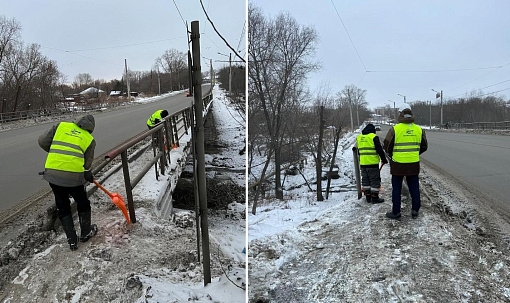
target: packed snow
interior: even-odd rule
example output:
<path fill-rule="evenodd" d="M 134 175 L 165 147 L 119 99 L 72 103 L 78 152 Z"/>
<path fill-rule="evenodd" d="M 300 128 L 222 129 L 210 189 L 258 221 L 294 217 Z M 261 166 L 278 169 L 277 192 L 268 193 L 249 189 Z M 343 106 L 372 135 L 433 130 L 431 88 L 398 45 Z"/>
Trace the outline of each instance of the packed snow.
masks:
<path fill-rule="evenodd" d="M 271 197 L 259 202 L 256 215 L 250 213 L 248 217 L 249 285 L 249 302 L 510 302 L 510 258 L 508 254 L 508 244 L 498 228 L 478 211 L 469 194 L 452 181 L 423 165 L 420 177 L 422 204 L 419 218 L 411 219 L 411 202 L 407 188 L 403 188 L 402 220 L 398 221 L 387 219 L 384 214 L 391 209 L 391 178 L 389 166 L 384 166 L 381 171 L 382 185 L 381 197 L 387 200 L 381 204 L 369 204 L 363 198 L 358 201 L 355 186 L 352 147 L 360 130 L 343 134 L 335 163 L 339 165 L 340 178 L 332 181 L 332 192 L 327 200 L 316 202 L 316 192 L 311 192 L 305 184 L 305 179 L 311 183 L 315 182 L 315 168 L 310 156 L 303 170 L 303 175 L 287 176 L 284 185 L 284 201 L 279 201 Z"/>
<path fill-rule="evenodd" d="M 163 196 L 167 187 L 176 182 L 176 177 L 182 169 L 190 146 L 190 136 L 184 136 L 178 149 L 172 149 L 170 169 L 172 174 L 161 175 L 157 181 L 154 170 L 150 170 L 133 190 L 137 223 L 129 225 L 120 210 L 116 208 L 109 197 L 100 190 L 95 191 L 91 197 L 93 221 L 99 228 L 98 234 L 86 243 L 79 243 L 78 251 L 70 251 L 62 229 L 46 233 L 47 239 L 44 249 L 35 246 L 33 256 L 25 261 L 25 266 L 13 280 L 0 293 L 0 298 L 4 303 L 25 302 L 228 302 L 245 302 L 247 278 L 245 249 L 246 243 L 245 206 L 244 201 L 231 201 L 228 210 L 213 212 L 209 215 L 209 222 L 212 282 L 204 287 L 202 263 L 197 262 L 197 242 L 194 211 L 174 209 L 172 216 L 162 215 Z M 217 157 L 238 171 L 245 170 L 245 156 L 230 151 L 244 143 L 245 125 L 231 124 L 232 117 L 242 120 L 238 113 L 234 110 L 224 92 L 215 85 L 212 112 L 225 147 Z M 111 174 L 102 184 L 110 191 L 119 193 L 126 202 L 122 169 Z M 129 168 L 132 178 L 153 156 L 149 147 L 136 161 L 131 163 Z M 236 171 L 231 178 L 241 179 Z M 155 101 L 157 97 L 150 100 L 136 100 L 142 102 Z M 75 225 L 79 233 L 79 224 L 76 218 Z M 29 225 L 38 225 L 36 221 Z"/>

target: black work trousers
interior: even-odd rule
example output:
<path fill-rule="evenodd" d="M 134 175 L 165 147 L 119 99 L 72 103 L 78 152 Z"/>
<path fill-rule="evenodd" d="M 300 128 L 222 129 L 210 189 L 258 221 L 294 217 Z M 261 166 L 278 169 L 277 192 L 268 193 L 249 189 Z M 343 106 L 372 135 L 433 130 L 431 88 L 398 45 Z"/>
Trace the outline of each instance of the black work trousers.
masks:
<path fill-rule="evenodd" d="M 55 197 L 56 206 L 58 210 L 58 215 L 60 219 L 68 215 L 72 215 L 71 208 L 71 202 L 69 196 L 73 197 L 74 201 L 77 203 L 77 207 L 78 213 L 83 213 L 91 211 L 90 202 L 87 197 L 84 185 L 73 187 L 64 187 L 49 183 L 51 187 Z"/>
<path fill-rule="evenodd" d="M 379 192 L 379 188 L 381 184 L 380 172 L 377 163 L 374 167 L 374 165 L 360 166 L 362 181 L 362 186 L 364 191 L 368 192 L 377 193 Z"/>

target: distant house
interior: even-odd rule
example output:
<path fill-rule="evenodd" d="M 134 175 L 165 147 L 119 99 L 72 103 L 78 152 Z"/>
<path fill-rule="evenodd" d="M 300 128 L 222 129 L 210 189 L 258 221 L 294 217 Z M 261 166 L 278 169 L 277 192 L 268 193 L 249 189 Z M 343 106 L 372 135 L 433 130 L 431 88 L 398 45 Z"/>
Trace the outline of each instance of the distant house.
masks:
<path fill-rule="evenodd" d="M 95 97 L 99 94 L 100 94 L 104 93 L 104 91 L 96 88 L 94 87 L 90 87 L 78 94 L 87 97 Z"/>

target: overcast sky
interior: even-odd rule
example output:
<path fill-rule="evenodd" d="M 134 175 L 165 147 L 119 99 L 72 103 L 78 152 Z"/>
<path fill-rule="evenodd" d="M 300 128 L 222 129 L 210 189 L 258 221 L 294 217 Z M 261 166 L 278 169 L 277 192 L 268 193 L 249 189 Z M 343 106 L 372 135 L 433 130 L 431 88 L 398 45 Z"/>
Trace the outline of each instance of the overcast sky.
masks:
<path fill-rule="evenodd" d="M 301 24 L 315 27 L 321 39 L 317 46 L 316 59 L 322 63 L 322 71 L 310 75 L 310 88 L 315 92 L 322 84 L 327 84 L 333 94 L 343 89 L 345 85 L 352 84 L 367 90 L 367 99 L 370 108 L 396 103 L 397 107 L 404 99 L 397 94 L 405 95 L 408 103 L 417 100 L 435 100 L 435 93 L 430 89 L 444 90 L 444 99 L 461 97 L 470 92 L 481 89 L 486 93 L 504 90 L 499 93 L 506 97 L 510 96 L 510 0 L 468 0 L 386 1 L 378 0 L 356 1 L 326 0 L 305 1 L 285 0 L 253 0 L 248 4 L 261 7 L 265 15 L 274 17 L 278 12 L 288 12 Z M 347 29 L 343 27 L 341 19 Z"/>
<path fill-rule="evenodd" d="M 68 82 L 72 82 L 78 73 L 88 73 L 95 79 L 120 79 L 124 70 L 124 58 L 132 71 L 149 71 L 153 67 L 155 59 L 160 56 L 167 50 L 173 48 L 186 53 L 188 49 L 185 24 L 186 20 L 191 30 L 191 21 L 199 20 L 200 24 L 202 57 L 213 59 L 213 65 L 216 69 L 229 64 L 215 61 L 228 61 L 228 54 L 232 52 L 215 32 L 207 20 L 198 0 L 148 0 L 144 1 L 124 0 L 109 0 L 105 1 L 93 0 L 84 1 L 58 0 L 41 1 L 37 0 L 20 0 L 14 1 L 0 0 L 0 15 L 16 19 L 22 26 L 21 38 L 26 44 L 35 43 L 41 45 L 41 52 L 48 58 L 57 62 L 61 72 L 67 76 Z M 218 30 L 230 44 L 244 56 L 246 49 L 245 36 L 246 4 L 244 0 L 202 0 L 207 12 Z M 202 70 L 209 70 L 209 60 L 202 58 Z M 182 15 L 181 19 L 175 3 Z M 218 52 L 227 55 L 222 57 Z"/>

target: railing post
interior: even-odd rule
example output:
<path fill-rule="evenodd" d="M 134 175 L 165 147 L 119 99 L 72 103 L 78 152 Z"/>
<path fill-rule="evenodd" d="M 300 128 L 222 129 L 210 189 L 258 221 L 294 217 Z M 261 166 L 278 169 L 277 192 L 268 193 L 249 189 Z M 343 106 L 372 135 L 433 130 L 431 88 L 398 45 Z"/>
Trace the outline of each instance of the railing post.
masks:
<path fill-rule="evenodd" d="M 125 182 L 126 194 L 128 201 L 128 208 L 129 212 L 130 220 L 132 223 L 136 223 L 136 220 L 134 206 L 132 191 L 131 183 L 129 173 L 128 161 L 127 156 L 127 151 L 123 151 L 121 154 L 122 163 L 124 180 Z"/>
<path fill-rule="evenodd" d="M 171 158 L 170 153 L 172 149 L 172 140 L 169 134 L 171 131 L 169 124 L 169 121 L 165 119 L 164 121 L 164 125 L 166 140 L 166 151 L 165 153 L 168 158 L 168 164 L 171 164 Z"/>
<path fill-rule="evenodd" d="M 163 153 L 159 160 L 160 166 L 161 175 L 165 175 L 166 157 L 165 158 L 164 148 L 164 144 L 163 139 L 164 141 L 163 133 L 163 129 L 160 129 L 157 134 L 158 136 L 158 146 L 159 151 Z"/>
<path fill-rule="evenodd" d="M 176 121 L 175 116 L 172 116 L 172 121 L 175 144 L 175 145 L 179 147 L 179 136 L 177 126 L 177 119 Z"/>
<path fill-rule="evenodd" d="M 153 156 L 156 157 L 156 148 L 157 150 L 156 142 L 155 142 L 157 134 L 154 134 L 154 132 L 151 136 L 151 144 L 153 151 Z M 159 176 L 157 168 L 157 166 L 156 164 L 154 165 L 155 171 L 156 180 L 159 180 Z"/>
<path fill-rule="evenodd" d="M 185 110 L 182 112 L 183 120 L 184 124 L 185 134 L 188 135 L 188 129 L 187 116 L 186 114 L 187 110 Z"/>

